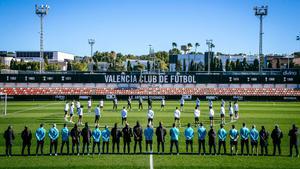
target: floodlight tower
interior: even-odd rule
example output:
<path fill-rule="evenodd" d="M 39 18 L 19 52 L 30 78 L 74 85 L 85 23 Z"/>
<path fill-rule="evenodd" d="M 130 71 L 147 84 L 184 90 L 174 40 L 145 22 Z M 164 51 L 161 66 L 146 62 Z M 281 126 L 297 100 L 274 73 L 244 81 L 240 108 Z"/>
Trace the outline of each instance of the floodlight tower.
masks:
<path fill-rule="evenodd" d="M 212 51 L 212 47 L 213 48 L 216 46 L 213 44 L 213 40 L 211 39 L 207 40 L 206 39 L 206 44 L 208 47 L 208 73 L 210 73 L 210 65 L 211 59 L 210 61 L 211 57 L 210 59 L 211 56 L 210 55 Z"/>
<path fill-rule="evenodd" d="M 262 50 L 263 42 L 263 19 L 266 15 L 267 17 L 268 11 L 268 6 L 260 6 L 262 7 L 255 6 L 254 9 L 255 13 L 255 17 L 256 16 L 258 17 L 260 21 L 260 25 L 259 40 L 259 71 L 261 71 L 261 60 L 263 57 L 263 48 Z"/>
<path fill-rule="evenodd" d="M 149 44 L 149 60 L 152 60 L 153 62 L 153 66 L 152 64 L 153 68 L 152 66 L 152 71 L 155 71 L 156 62 L 155 64 L 156 61 L 154 53 L 154 50 L 151 44 Z"/>
<path fill-rule="evenodd" d="M 41 6 L 35 5 L 35 10 L 36 16 L 37 14 L 40 18 L 40 74 L 42 71 L 42 61 L 44 57 L 43 54 L 43 49 L 44 51 L 43 46 L 43 20 L 44 16 L 46 16 L 47 15 L 50 8 L 48 5 L 39 5 Z"/>
<path fill-rule="evenodd" d="M 95 39 L 88 39 L 88 42 L 91 47 L 91 58 L 93 55 L 93 46 L 95 43 Z"/>

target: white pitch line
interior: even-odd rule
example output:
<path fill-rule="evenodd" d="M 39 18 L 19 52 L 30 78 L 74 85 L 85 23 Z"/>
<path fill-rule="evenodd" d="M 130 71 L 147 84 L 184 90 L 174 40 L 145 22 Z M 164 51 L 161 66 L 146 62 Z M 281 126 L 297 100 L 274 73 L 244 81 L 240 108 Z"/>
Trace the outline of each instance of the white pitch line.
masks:
<path fill-rule="evenodd" d="M 153 162 L 153 155 L 151 151 L 150 156 L 150 169 L 154 169 Z"/>
<path fill-rule="evenodd" d="M 41 108 L 47 107 L 48 106 L 57 104 L 61 104 L 61 102 L 56 102 L 58 103 L 51 103 L 41 106 L 31 108 L 23 110 L 18 111 L 11 113 L 7 113 L 7 115 L 3 115 L 1 116 L 4 117 L 10 115 L 17 114 L 15 113 L 20 113 L 32 110 L 37 110 Z"/>

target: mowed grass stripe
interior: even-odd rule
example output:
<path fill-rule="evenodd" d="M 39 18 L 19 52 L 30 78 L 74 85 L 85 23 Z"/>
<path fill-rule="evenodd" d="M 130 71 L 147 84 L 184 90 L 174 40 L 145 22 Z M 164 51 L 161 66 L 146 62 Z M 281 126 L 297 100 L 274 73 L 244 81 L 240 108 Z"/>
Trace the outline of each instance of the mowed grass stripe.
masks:
<path fill-rule="evenodd" d="M 0 157 L 0 168 L 15 167 L 25 167 L 26 163 L 29 169 L 35 167 L 52 168 L 94 168 L 102 166 L 106 168 L 149 168 L 149 155 L 138 155 L 134 156 L 130 155 L 103 155 L 99 157 L 74 156 L 52 157 L 47 156 L 43 157 L 14 157 L 10 158 Z M 299 167 L 299 160 L 291 159 L 287 157 L 251 157 L 209 156 L 203 157 L 187 155 L 174 156 L 164 155 L 165 156 L 154 155 L 154 164 L 155 168 L 235 168 L 295 168 Z M 287 134 L 293 122 L 300 125 L 300 106 L 299 102 L 239 102 L 241 117 L 235 124 L 239 130 L 244 121 L 250 128 L 252 124 L 256 124 L 258 130 L 263 124 L 270 133 L 275 124 L 279 124 L 284 134 L 282 142 L 282 152 L 284 156 L 289 155 L 289 142 Z M 13 148 L 14 153 L 20 154 L 21 148 L 21 144 L 20 133 L 25 125 L 28 125 L 34 133 L 41 122 L 44 122 L 47 132 L 52 124 L 56 122 L 60 130 L 64 123 L 63 116 L 64 102 L 52 101 L 24 101 L 20 102 L 8 101 L 8 114 L 40 106 L 39 108 L 21 112 L 6 116 L 0 116 L 0 135 L 2 135 L 8 124 L 12 124 L 16 134 L 16 138 Z M 153 108 L 155 112 L 154 124 L 157 126 L 159 120 L 163 121 L 168 130 L 167 141 L 165 147 L 165 152 L 169 153 L 169 129 L 174 120 L 173 117 L 173 112 L 176 106 L 179 106 L 179 101 L 167 101 L 165 111 L 160 111 L 160 101 L 154 101 Z M 108 125 L 111 127 L 117 121 L 121 127 L 120 111 L 123 105 L 127 106 L 127 101 L 120 101 L 117 111 L 112 111 L 112 101 L 105 101 L 105 106 L 100 123 L 101 127 Z M 132 128 L 137 120 L 140 120 L 144 129 L 147 122 L 146 108 L 148 103 L 144 100 L 144 111 L 137 111 L 138 104 L 135 100 L 133 103 L 133 110 L 129 112 L 128 119 Z M 181 121 L 183 126 L 190 122 L 194 121 L 193 109 L 194 111 L 195 101 L 187 101 L 182 116 Z M 88 121 L 92 129 L 93 127 L 94 116 L 93 109 L 99 101 L 93 101 L 93 108 L 91 114 L 87 114 L 87 101 L 80 101 L 84 106 L 84 121 Z M 206 101 L 201 101 L 201 115 L 200 119 L 208 129 L 209 122 L 208 117 L 208 106 Z M 185 141 L 183 133 L 185 128 L 184 126 L 180 130 L 179 146 L 180 152 L 185 152 Z M 220 124 L 219 112 L 220 108 L 220 102 L 214 102 L 214 107 L 216 118 L 215 123 Z M 49 153 L 49 138 L 46 137 L 44 152 Z M 4 140 L 0 138 L 0 154 L 4 154 Z M 228 111 L 228 100 L 226 103 L 226 121 L 229 122 Z M 198 149 L 197 138 L 195 135 L 194 142 L 194 151 Z M 32 145 L 32 152 L 35 152 L 36 141 L 33 138 Z M 156 137 L 154 137 L 153 151 L 156 152 Z M 272 147 L 271 140 L 269 140 L 269 152 L 272 153 Z M 232 124 L 227 124 L 224 128 L 228 131 Z M 229 153 L 229 140 L 227 137 L 227 150 Z M 76 112 L 73 120 L 77 120 Z M 70 130 L 73 125 L 68 123 Z M 123 144 L 121 140 L 121 153 Z M 133 150 L 133 142 L 130 149 Z M 59 139 L 59 148 L 61 143 Z M 17 163 L 10 161 L 19 161 Z M 214 128 L 218 129 L 218 125 Z M 50 104 L 44 107 L 42 106 Z"/>

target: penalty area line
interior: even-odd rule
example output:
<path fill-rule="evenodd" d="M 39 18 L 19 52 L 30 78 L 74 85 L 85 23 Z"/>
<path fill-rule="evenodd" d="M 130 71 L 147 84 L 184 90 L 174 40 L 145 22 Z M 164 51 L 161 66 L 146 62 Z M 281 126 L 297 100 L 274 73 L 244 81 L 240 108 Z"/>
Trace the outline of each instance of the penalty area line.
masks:
<path fill-rule="evenodd" d="M 1 117 L 5 117 L 9 115 L 13 115 L 19 113 L 26 112 L 32 110 L 36 110 L 49 106 L 63 103 L 61 102 L 57 102 L 55 103 L 50 103 L 48 104 L 35 107 L 26 109 L 24 110 L 16 111 L 11 113 L 7 113 L 7 115 L 1 115 Z"/>

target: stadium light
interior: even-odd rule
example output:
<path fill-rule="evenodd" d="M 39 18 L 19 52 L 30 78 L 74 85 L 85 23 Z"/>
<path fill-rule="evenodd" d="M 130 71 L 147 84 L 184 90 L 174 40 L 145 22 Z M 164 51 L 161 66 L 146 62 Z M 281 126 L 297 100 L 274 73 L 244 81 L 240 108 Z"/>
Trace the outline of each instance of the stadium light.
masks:
<path fill-rule="evenodd" d="M 43 53 L 44 49 L 43 48 L 43 20 L 44 16 L 46 16 L 47 15 L 50 8 L 48 5 L 39 5 L 41 6 L 35 5 L 35 14 L 39 16 L 40 18 L 40 74 L 42 71 L 42 59 L 44 58 Z"/>
<path fill-rule="evenodd" d="M 94 64 L 94 62 L 92 58 L 93 56 L 93 46 L 95 43 L 95 39 L 88 39 L 88 43 L 91 47 L 91 55 L 90 56 L 92 60 L 92 68 L 91 72 L 93 72 Z"/>
<path fill-rule="evenodd" d="M 95 43 L 95 39 L 88 39 L 88 43 L 91 47 L 91 55 L 90 55 L 92 58 L 93 54 L 93 46 Z"/>
<path fill-rule="evenodd" d="M 156 62 L 155 58 L 155 54 L 153 57 L 154 51 L 154 50 L 151 44 L 149 44 L 149 60 L 152 60 L 153 62 L 152 70 L 155 71 L 155 63 L 156 65 L 155 60 Z"/>
<path fill-rule="evenodd" d="M 210 59 L 210 55 L 212 51 L 212 47 L 213 48 L 216 46 L 213 44 L 213 40 L 211 39 L 207 40 L 206 39 L 206 44 L 208 47 L 208 73 L 210 73 L 210 61 L 211 63 Z"/>
<path fill-rule="evenodd" d="M 255 6 L 254 8 L 255 16 L 257 16 L 260 20 L 260 24 L 259 41 L 259 70 L 261 73 L 261 60 L 263 57 L 263 48 L 262 50 L 263 42 L 263 17 L 267 16 L 268 12 L 268 6 L 260 6 L 262 7 Z"/>

